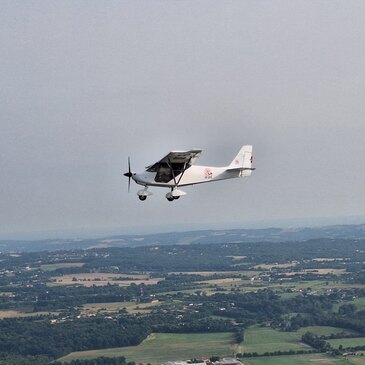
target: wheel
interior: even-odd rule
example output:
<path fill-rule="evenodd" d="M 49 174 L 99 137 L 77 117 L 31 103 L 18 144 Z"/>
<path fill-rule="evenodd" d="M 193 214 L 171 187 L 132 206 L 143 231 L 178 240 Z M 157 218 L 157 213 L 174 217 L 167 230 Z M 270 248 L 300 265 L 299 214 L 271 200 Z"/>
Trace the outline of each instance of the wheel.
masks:
<path fill-rule="evenodd" d="M 147 196 L 143 195 L 139 195 L 139 199 L 142 201 L 146 200 Z"/>
<path fill-rule="evenodd" d="M 180 196 L 175 196 L 174 199 L 176 200 L 180 198 Z"/>
<path fill-rule="evenodd" d="M 168 202 L 169 201 L 173 201 L 174 199 L 174 197 L 170 196 L 172 197 L 167 197 Z"/>

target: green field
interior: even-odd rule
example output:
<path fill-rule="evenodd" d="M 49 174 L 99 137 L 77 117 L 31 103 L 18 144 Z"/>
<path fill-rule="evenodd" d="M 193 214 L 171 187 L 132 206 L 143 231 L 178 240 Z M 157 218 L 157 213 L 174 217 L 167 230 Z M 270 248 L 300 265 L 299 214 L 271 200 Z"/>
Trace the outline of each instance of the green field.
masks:
<path fill-rule="evenodd" d="M 346 365 L 361 364 L 365 364 L 365 362 L 355 362 L 351 359 L 346 359 L 339 357 L 330 357 L 325 354 L 307 354 L 303 355 L 295 355 L 279 356 L 250 358 L 244 358 L 243 361 L 249 365 L 332 365 Z"/>
<path fill-rule="evenodd" d="M 232 333 L 215 333 L 193 334 L 170 334 L 160 333 L 151 335 L 139 345 L 135 346 L 78 352 L 71 353 L 59 360 L 66 361 L 70 361 L 77 358 L 82 359 L 93 358 L 101 356 L 115 357 L 116 356 L 125 356 L 128 361 L 156 363 L 171 360 L 184 360 L 206 356 L 209 357 L 214 355 L 219 356 L 231 356 L 236 353 L 236 346 L 232 345 Z"/>
<path fill-rule="evenodd" d="M 256 352 L 260 354 L 267 352 L 297 350 L 309 350 L 310 347 L 300 342 L 301 338 L 301 335 L 295 332 L 284 332 L 273 329 L 269 327 L 258 327 L 254 326 L 245 331 L 245 338 L 244 342 L 239 345 L 239 352 L 243 353 L 244 352 L 249 353 Z"/>
<path fill-rule="evenodd" d="M 359 297 L 361 298 L 357 298 L 350 302 L 347 303 L 350 303 L 355 304 L 357 308 L 357 310 L 364 310 L 365 308 L 365 297 Z"/>
<path fill-rule="evenodd" d="M 25 312 L 14 310 L 0 310 L 0 319 L 8 318 L 12 318 L 31 317 L 40 316 L 45 315 L 43 316 L 54 314 L 58 314 L 58 312 L 48 312 L 44 311 L 40 312 Z"/>
<path fill-rule="evenodd" d="M 297 292 L 285 292 L 281 293 L 276 293 L 280 295 L 280 298 L 285 299 L 290 299 L 295 297 L 299 295 L 298 294 Z"/>
<path fill-rule="evenodd" d="M 338 348 L 341 344 L 343 347 L 343 348 L 359 346 L 365 346 L 365 337 L 360 337 L 362 338 L 347 338 L 328 340 L 327 342 L 334 348 Z"/>
<path fill-rule="evenodd" d="M 83 305 L 81 313 L 83 314 L 98 313 L 98 312 L 110 314 L 113 313 L 117 313 L 121 309 L 125 308 L 129 314 L 140 313 L 148 313 L 152 310 L 150 309 L 162 304 L 161 302 L 151 303 L 123 302 L 106 302 L 108 303 L 102 302 L 104 303 L 88 303 Z"/>
<path fill-rule="evenodd" d="M 267 352 L 297 350 L 307 350 L 311 348 L 300 341 L 302 334 L 308 331 L 320 335 L 343 332 L 341 328 L 322 326 L 314 326 L 303 328 L 296 332 L 281 332 L 268 327 L 262 327 L 254 326 L 245 331 L 245 342 L 238 345 L 232 345 L 232 333 L 188 334 L 153 334 L 139 345 L 121 348 L 114 348 L 71 353 L 61 360 L 68 361 L 78 358 L 86 359 L 101 356 L 125 356 L 128 361 L 155 363 L 170 360 L 184 360 L 197 357 L 217 355 L 222 356 L 231 356 L 238 352 L 256 352 L 260 354 Z M 305 355 L 281 356 L 246 358 L 245 362 L 253 365 L 266 364 L 278 364 L 282 365 L 291 364 L 349 364 L 362 363 L 354 358 L 357 362 L 352 362 L 338 358 L 327 357 L 323 354 L 307 354 Z M 340 345 L 349 346 L 365 345 L 365 338 L 339 339 L 329 341 L 335 348 Z"/>
<path fill-rule="evenodd" d="M 365 365 L 365 356 L 351 356 L 350 358 L 349 356 L 350 364 L 354 364 Z"/>
<path fill-rule="evenodd" d="M 72 263 L 61 263 L 49 264 L 45 264 L 40 266 L 41 270 L 46 271 L 53 271 L 62 268 L 68 268 L 81 267 L 85 264 L 83 263 L 74 262 Z"/>
<path fill-rule="evenodd" d="M 341 328 L 337 327 L 323 326 L 307 326 L 309 327 L 304 327 L 300 328 L 297 332 L 301 336 L 307 332 L 310 332 L 318 336 L 326 336 L 343 332 L 349 334 L 356 334 L 356 332 L 351 330 Z"/>

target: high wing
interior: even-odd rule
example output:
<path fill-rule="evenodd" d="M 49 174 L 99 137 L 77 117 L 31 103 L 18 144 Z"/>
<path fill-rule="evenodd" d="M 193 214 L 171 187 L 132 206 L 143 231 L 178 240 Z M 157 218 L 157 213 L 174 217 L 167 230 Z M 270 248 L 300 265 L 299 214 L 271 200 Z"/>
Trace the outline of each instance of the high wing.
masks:
<path fill-rule="evenodd" d="M 200 157 L 202 150 L 194 149 L 196 150 L 184 151 L 172 151 L 160 160 L 154 164 L 147 166 L 146 169 L 148 171 L 152 171 L 157 170 L 158 166 L 161 164 L 169 164 L 167 165 L 176 164 L 180 164 L 185 165 L 185 166 L 194 164 L 196 160 Z"/>

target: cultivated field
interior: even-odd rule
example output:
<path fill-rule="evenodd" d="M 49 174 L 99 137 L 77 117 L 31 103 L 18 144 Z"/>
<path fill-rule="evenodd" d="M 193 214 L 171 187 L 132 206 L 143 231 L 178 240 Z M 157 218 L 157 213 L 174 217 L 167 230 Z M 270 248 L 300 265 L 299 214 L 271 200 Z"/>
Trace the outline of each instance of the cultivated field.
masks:
<path fill-rule="evenodd" d="M 276 263 L 270 264 L 263 264 L 255 265 L 254 268 L 256 269 L 265 270 L 280 269 L 284 269 L 293 267 L 297 265 L 297 263 L 294 263 L 290 262 L 288 263 L 284 263 L 280 264 Z"/>
<path fill-rule="evenodd" d="M 355 364 L 364 365 L 365 363 L 365 356 L 352 356 L 347 359 L 350 361 L 349 364 Z"/>
<path fill-rule="evenodd" d="M 327 336 L 333 334 L 341 333 L 343 332 L 347 334 L 357 334 L 356 332 L 351 330 L 337 327 L 323 326 L 307 326 L 309 327 L 304 327 L 300 328 L 297 332 L 301 337 L 304 333 L 309 332 L 313 333 L 318 336 L 323 336 L 321 335 Z"/>
<path fill-rule="evenodd" d="M 175 274 L 192 275 L 211 276 L 215 274 L 222 275 L 224 275 L 228 277 L 240 275 L 244 275 L 249 277 L 256 276 L 260 273 L 260 271 L 250 270 L 241 270 L 239 271 L 198 271 L 178 272 L 169 272 L 169 274 Z"/>
<path fill-rule="evenodd" d="M 220 279 L 216 279 L 206 280 L 198 282 L 196 283 L 202 284 L 219 285 L 226 284 L 237 283 L 241 282 L 241 279 L 239 278 L 224 278 Z"/>
<path fill-rule="evenodd" d="M 52 312 L 24 312 L 13 310 L 1 310 L 0 313 L 0 319 L 9 318 L 10 318 L 31 317 L 45 315 L 56 314 L 58 313 Z"/>
<path fill-rule="evenodd" d="M 343 348 L 359 346 L 365 346 L 365 337 L 360 337 L 362 338 L 347 338 L 328 340 L 327 342 L 334 348 L 338 348 L 341 344 L 343 347 Z"/>
<path fill-rule="evenodd" d="M 237 255 L 239 256 L 228 256 L 226 257 L 232 258 L 233 261 L 239 261 L 247 258 L 247 256 L 241 256 Z"/>
<path fill-rule="evenodd" d="M 360 297 L 362 298 L 357 298 L 352 301 L 353 304 L 355 304 L 359 311 L 360 310 L 365 310 L 365 297 Z"/>
<path fill-rule="evenodd" d="M 40 266 L 41 270 L 46 271 L 53 271 L 58 269 L 67 268 L 81 267 L 84 266 L 84 263 L 73 262 L 71 263 L 61 263 L 49 264 L 45 264 Z"/>
<path fill-rule="evenodd" d="M 343 258 L 313 258 L 312 261 L 322 262 L 326 262 L 341 261 L 347 260 L 349 259 Z"/>
<path fill-rule="evenodd" d="M 324 354 L 307 354 L 303 355 L 295 355 L 277 356 L 267 357 L 247 358 L 243 358 L 244 362 L 250 365 L 344 365 L 361 364 L 365 364 L 365 362 L 359 362 L 355 363 L 348 359 L 336 358 L 328 356 Z"/>
<path fill-rule="evenodd" d="M 220 356 L 232 356 L 235 351 L 234 347 L 231 345 L 232 341 L 232 333 L 215 333 L 193 334 L 168 334 L 160 333 L 151 335 L 139 345 L 121 348 L 117 348 L 79 352 L 74 352 L 62 358 L 63 361 L 70 361 L 77 358 L 82 359 L 93 358 L 101 356 L 125 356 L 128 361 L 151 363 L 156 364 L 156 363 L 171 360 L 176 360 L 196 358 L 215 355 Z"/>
<path fill-rule="evenodd" d="M 152 278 L 147 274 L 123 274 L 101 273 L 82 273 L 78 274 L 74 274 L 57 276 L 50 278 L 54 282 L 51 284 L 62 285 L 81 285 L 89 287 L 94 285 L 97 286 L 114 285 L 125 286 L 129 286 L 132 284 L 140 285 L 138 284 L 152 285 L 156 284 L 160 281 L 165 279 L 161 278 Z"/>
<path fill-rule="evenodd" d="M 251 353 L 256 352 L 260 354 L 267 352 L 298 350 L 309 350 L 311 348 L 300 341 L 301 335 L 295 332 L 284 332 L 275 330 L 269 327 L 259 327 L 255 326 L 246 330 L 244 342 L 239 345 L 237 352 L 242 352 Z"/>
<path fill-rule="evenodd" d="M 344 269 L 335 269 L 327 268 L 325 269 L 307 269 L 300 271 L 293 271 L 285 273 L 284 272 L 285 276 L 292 276 L 296 275 L 307 274 L 312 273 L 318 275 L 326 275 L 330 274 L 337 275 L 341 275 L 345 273 L 347 271 Z"/>
<path fill-rule="evenodd" d="M 91 303 L 83 305 L 81 313 L 84 314 L 95 314 L 100 312 L 103 313 L 115 313 L 120 310 L 124 309 L 130 314 L 143 313 L 145 314 L 150 312 L 152 307 L 160 305 L 162 303 L 157 301 L 158 302 L 150 303 L 124 302 L 99 303 Z"/>

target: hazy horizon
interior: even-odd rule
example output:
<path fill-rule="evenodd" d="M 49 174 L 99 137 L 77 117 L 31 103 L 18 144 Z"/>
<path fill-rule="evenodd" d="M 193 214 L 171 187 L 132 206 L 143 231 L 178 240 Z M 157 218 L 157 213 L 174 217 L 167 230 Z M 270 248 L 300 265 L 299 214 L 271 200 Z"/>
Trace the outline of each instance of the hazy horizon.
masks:
<path fill-rule="evenodd" d="M 213 222 L 209 224 L 191 224 L 187 225 L 181 224 L 172 225 L 150 226 L 146 225 L 141 227 L 135 226 L 124 228 L 117 227 L 104 229 L 101 228 L 97 229 L 86 228 L 82 229 L 64 230 L 60 229 L 56 230 L 42 231 L 16 232 L 8 232 L 0 234 L 0 240 L 22 240 L 57 239 L 97 238 L 118 235 L 144 235 L 174 232 L 182 232 L 206 230 L 254 229 L 279 228 L 285 229 L 294 228 L 310 228 L 331 226 L 340 225 L 350 225 L 365 224 L 365 216 L 350 217 L 310 217 L 298 219 L 293 218 L 285 220 L 278 219 L 269 221 L 254 221 L 243 224 L 239 222 L 223 223 Z"/>

